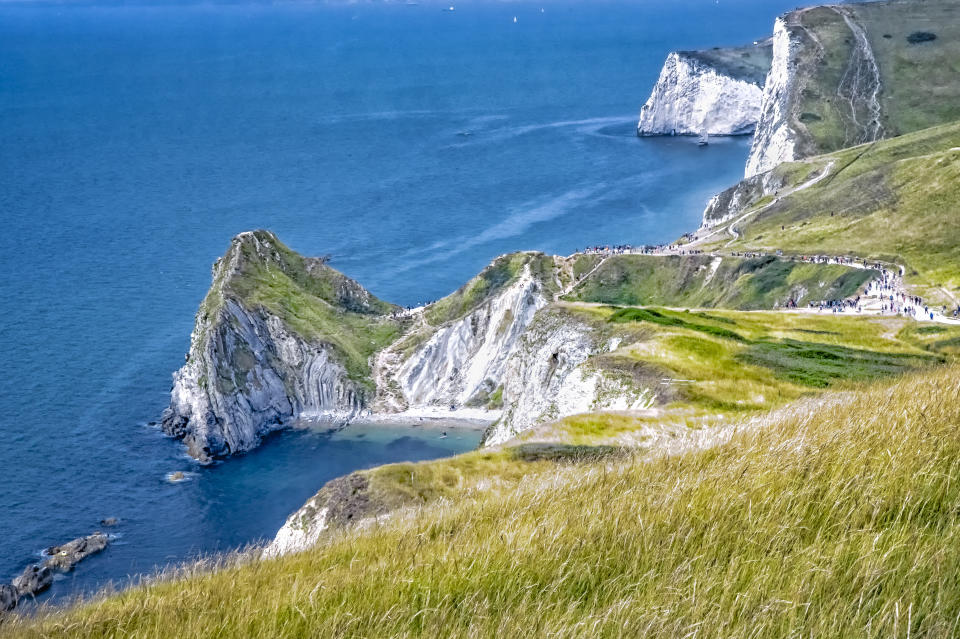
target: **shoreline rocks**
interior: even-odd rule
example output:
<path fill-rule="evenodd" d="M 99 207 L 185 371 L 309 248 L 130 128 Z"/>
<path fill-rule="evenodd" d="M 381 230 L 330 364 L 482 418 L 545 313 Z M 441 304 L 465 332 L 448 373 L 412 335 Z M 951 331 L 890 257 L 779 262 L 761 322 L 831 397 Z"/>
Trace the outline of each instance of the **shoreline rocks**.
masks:
<path fill-rule="evenodd" d="M 51 570 L 46 565 L 32 564 L 25 569 L 22 574 L 13 580 L 11 586 L 16 589 L 20 598 L 27 596 L 34 596 L 48 589 L 52 583 L 53 576 Z"/>
<path fill-rule="evenodd" d="M 19 592 L 17 588 L 10 584 L 0 584 L 0 614 L 7 612 L 15 608 L 19 600 Z"/>
<path fill-rule="evenodd" d="M 64 544 L 47 548 L 45 552 L 49 557 L 39 564 L 31 564 L 9 584 L 0 584 L 0 614 L 11 612 L 24 597 L 34 597 L 50 588 L 53 582 L 53 571 L 68 572 L 74 568 L 76 564 L 90 556 L 103 550 L 109 545 L 109 536 L 98 531 L 90 535 L 72 540 Z"/>
<path fill-rule="evenodd" d="M 77 538 L 63 545 L 48 547 L 47 552 L 49 558 L 44 561 L 44 566 L 67 572 L 72 570 L 75 565 L 84 559 L 103 550 L 107 547 L 109 540 L 107 535 L 98 531 L 86 537 Z"/>

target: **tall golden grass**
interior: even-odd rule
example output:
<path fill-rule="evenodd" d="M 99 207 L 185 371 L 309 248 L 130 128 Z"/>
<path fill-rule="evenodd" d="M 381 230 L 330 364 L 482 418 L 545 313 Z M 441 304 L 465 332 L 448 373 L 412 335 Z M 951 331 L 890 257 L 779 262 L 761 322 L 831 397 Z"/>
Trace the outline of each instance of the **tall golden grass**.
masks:
<path fill-rule="evenodd" d="M 652 459 L 607 458 L 594 463 L 562 465 L 527 476 L 521 482 L 456 500 L 446 500 L 363 529 L 337 533 L 312 550 L 278 559 L 241 561 L 108 596 L 73 609 L 7 621 L 0 636 L 47 637 L 529 637 L 948 637 L 960 635 L 960 367 L 951 366 L 854 391 L 827 395 L 774 413 L 764 426 L 739 433 L 722 446 Z"/>

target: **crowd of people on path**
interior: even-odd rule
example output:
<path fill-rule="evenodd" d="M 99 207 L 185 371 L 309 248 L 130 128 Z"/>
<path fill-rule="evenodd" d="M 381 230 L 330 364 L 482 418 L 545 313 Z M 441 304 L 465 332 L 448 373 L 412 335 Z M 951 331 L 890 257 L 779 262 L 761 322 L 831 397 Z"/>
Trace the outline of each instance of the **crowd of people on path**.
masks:
<path fill-rule="evenodd" d="M 903 267 L 896 273 L 879 262 L 856 257 L 821 255 L 795 255 L 783 258 L 792 261 L 820 264 L 835 264 L 878 271 L 880 277 L 869 283 L 864 293 L 852 298 L 810 302 L 809 307 L 820 312 L 842 313 L 849 312 L 877 312 L 883 315 L 897 315 L 934 321 L 938 312 L 944 317 L 960 318 L 960 303 L 952 312 L 944 305 L 936 309 L 924 301 L 922 297 L 907 294 L 902 284 Z M 695 255 L 704 254 L 702 250 L 685 248 L 682 244 L 634 246 L 628 245 L 601 245 L 589 247 L 581 252 L 587 254 L 597 254 L 606 256 L 624 254 L 673 255 Z M 729 256 L 750 259 L 768 257 L 768 252 L 744 252 L 732 251 Z M 798 301 L 791 297 L 783 307 L 789 309 L 798 309 Z M 775 255 L 783 257 L 783 252 L 778 250 Z"/>
<path fill-rule="evenodd" d="M 609 256 L 625 254 L 648 255 L 698 255 L 703 254 L 702 250 L 685 248 L 681 245 L 668 244 L 633 246 L 628 245 L 600 245 L 588 247 L 582 250 L 576 248 L 574 254 L 583 254 Z"/>

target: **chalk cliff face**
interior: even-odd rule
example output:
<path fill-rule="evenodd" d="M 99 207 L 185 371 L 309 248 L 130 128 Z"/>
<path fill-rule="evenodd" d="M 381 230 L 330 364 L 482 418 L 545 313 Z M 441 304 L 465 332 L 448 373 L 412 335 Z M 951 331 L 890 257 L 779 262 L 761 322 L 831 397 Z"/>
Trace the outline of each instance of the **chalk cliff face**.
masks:
<path fill-rule="evenodd" d="M 286 250 L 271 233 L 260 231 L 241 234 L 234 239 L 229 252 L 214 265 L 214 284 L 197 315 L 187 362 L 174 376 L 170 407 L 162 415 L 161 426 L 165 432 L 184 441 L 191 456 L 206 461 L 255 448 L 263 435 L 280 427 L 292 417 L 309 414 L 340 421 L 354 417 L 367 403 L 370 392 L 366 386 L 350 379 L 338 349 L 321 338 L 307 338 L 292 329 L 287 322 L 237 291 L 253 267 L 283 278 L 291 267 L 283 261 Z M 361 309 L 375 298 L 344 278 L 339 292 L 343 300 Z M 327 267 L 306 261 L 307 266 L 315 271 Z"/>
<path fill-rule="evenodd" d="M 795 160 L 796 135 L 791 118 L 791 106 L 793 77 L 791 71 L 796 64 L 794 58 L 799 45 L 797 37 L 784 18 L 777 18 L 774 27 L 772 60 L 771 67 L 764 86 L 761 110 L 745 172 L 745 177 L 751 177 L 770 170 L 780 163 Z"/>
<path fill-rule="evenodd" d="M 649 98 L 642 108 L 638 128 L 638 135 L 700 135 L 705 131 L 710 135 L 739 135 L 752 133 L 760 115 L 763 83 L 769 61 L 767 44 L 750 48 L 701 52 L 673 52 L 667 57 L 658 80 Z"/>
<path fill-rule="evenodd" d="M 489 428 L 484 437 L 484 445 L 491 446 L 501 444 L 538 424 L 571 415 L 598 410 L 636 410 L 650 407 L 655 397 L 650 385 L 630 380 L 589 360 L 593 356 L 610 351 L 610 342 L 601 339 L 593 327 L 562 310 L 548 308 L 540 312 L 521 339 L 509 363 L 503 384 L 504 413 L 501 419 Z"/>
<path fill-rule="evenodd" d="M 509 361 L 515 352 L 518 341 L 533 319 L 537 311 L 548 303 L 544 290 L 544 283 L 534 276 L 528 263 L 517 279 L 500 293 L 485 302 L 464 317 L 441 327 L 399 367 L 395 376 L 409 405 L 462 406 L 494 392 L 501 385 Z"/>

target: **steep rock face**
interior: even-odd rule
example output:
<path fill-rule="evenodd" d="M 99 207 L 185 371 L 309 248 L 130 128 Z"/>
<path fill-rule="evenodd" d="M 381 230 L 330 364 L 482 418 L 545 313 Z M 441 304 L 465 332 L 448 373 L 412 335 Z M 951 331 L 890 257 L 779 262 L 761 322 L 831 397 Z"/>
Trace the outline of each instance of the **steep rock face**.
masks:
<path fill-rule="evenodd" d="M 462 318 L 439 328 L 427 342 L 413 353 L 397 370 L 396 377 L 407 403 L 416 406 L 427 405 L 462 406 L 494 392 L 501 384 L 508 362 L 515 350 L 519 340 L 539 309 L 547 304 L 543 282 L 533 275 L 528 263 L 519 277 L 499 294 L 486 301 Z"/>
<path fill-rule="evenodd" d="M 784 180 L 773 171 L 768 171 L 745 179 L 734 186 L 712 197 L 704 210 L 702 218 L 702 227 L 709 227 L 724 223 L 728 221 L 747 209 L 762 198 L 775 192 L 784 186 Z"/>
<path fill-rule="evenodd" d="M 638 385 L 625 378 L 599 366 L 591 366 L 588 360 L 591 356 L 609 350 L 607 344 L 601 341 L 593 328 L 562 311 L 547 308 L 540 312 L 521 340 L 510 362 L 504 380 L 503 396 L 505 407 L 502 418 L 485 432 L 484 446 L 501 444 L 540 423 L 594 410 L 635 410 L 649 407 L 654 402 L 654 391 L 647 385 Z"/>
<path fill-rule="evenodd" d="M 227 254 L 214 266 L 214 285 L 198 314 L 187 362 L 174 376 L 170 405 L 162 415 L 161 426 L 165 432 L 184 441 L 190 455 L 203 461 L 248 450 L 256 446 L 263 435 L 282 426 L 284 420 L 301 415 L 324 416 L 334 420 L 346 420 L 365 407 L 368 390 L 349 378 L 341 356 L 334 347 L 322 340 L 307 339 L 292 330 L 287 322 L 260 306 L 252 307 L 235 292 L 244 271 L 244 261 L 261 260 L 265 263 L 279 255 L 278 246 L 283 248 L 271 233 L 257 232 L 238 235 Z M 354 291 L 350 296 L 360 305 L 363 297 Z"/>
<path fill-rule="evenodd" d="M 791 103 L 793 84 L 792 68 L 796 66 L 795 55 L 800 44 L 797 36 L 784 17 L 780 17 L 775 21 L 774 30 L 771 68 L 764 86 L 761 110 L 745 172 L 745 177 L 751 177 L 770 170 L 782 162 L 795 160 L 796 135 L 791 118 Z"/>
<path fill-rule="evenodd" d="M 733 65 L 716 55 L 711 57 L 699 52 L 673 52 L 667 57 L 658 80 L 649 98 L 642 108 L 638 128 L 638 135 L 700 135 L 705 131 L 710 135 L 739 135 L 752 133 L 760 115 L 763 92 L 762 85 L 766 68 L 762 68 L 765 58 L 762 52 L 768 45 L 759 45 L 761 61 L 742 62 Z M 736 58 L 741 50 L 733 50 L 729 57 Z M 745 51 L 741 54 L 748 57 L 753 52 Z"/>

